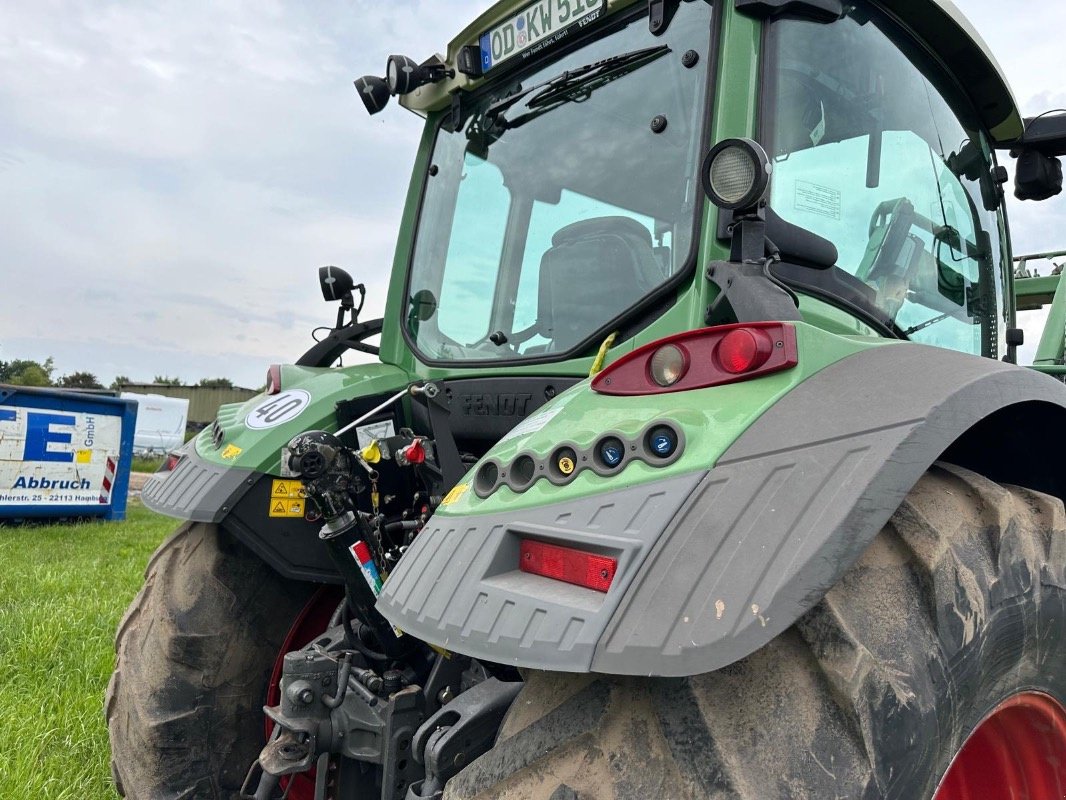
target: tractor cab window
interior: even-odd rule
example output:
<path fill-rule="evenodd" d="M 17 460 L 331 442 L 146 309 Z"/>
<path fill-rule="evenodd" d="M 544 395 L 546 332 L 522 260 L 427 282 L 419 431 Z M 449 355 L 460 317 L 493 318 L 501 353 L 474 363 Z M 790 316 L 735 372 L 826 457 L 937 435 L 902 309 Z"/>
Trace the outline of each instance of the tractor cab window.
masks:
<path fill-rule="evenodd" d="M 646 12 L 623 12 L 606 17 L 585 43 L 463 99 L 463 118 L 455 130 L 444 124 L 438 129 L 418 225 L 407 293 L 406 332 L 417 351 L 429 360 L 487 361 L 562 358 L 592 353 L 612 331 L 640 326 L 640 308 L 669 287 L 692 260 L 699 191 L 696 168 L 701 152 L 710 39 L 711 4 L 683 3 L 664 35 L 651 36 Z"/>
<path fill-rule="evenodd" d="M 785 219 L 831 240 L 839 249 L 838 267 L 854 277 L 849 281 L 911 340 L 994 357 L 1002 351 L 1001 336 L 1005 331 L 1003 256 L 1000 243 L 996 188 L 991 181 L 992 156 L 970 105 L 940 67 L 868 3 L 858 0 L 843 19 L 828 25 L 786 19 L 771 24 L 764 139 L 774 160 L 771 205 Z"/>

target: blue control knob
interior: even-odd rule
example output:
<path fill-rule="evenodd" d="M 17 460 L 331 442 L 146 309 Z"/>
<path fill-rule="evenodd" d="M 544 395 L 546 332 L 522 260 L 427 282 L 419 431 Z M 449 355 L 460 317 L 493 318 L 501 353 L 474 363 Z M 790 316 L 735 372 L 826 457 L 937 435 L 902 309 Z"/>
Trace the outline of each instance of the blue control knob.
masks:
<path fill-rule="evenodd" d="M 659 457 L 666 458 L 673 454 L 677 446 L 677 441 L 676 434 L 671 430 L 664 427 L 653 429 L 648 439 L 648 444 L 653 453 Z"/>
<path fill-rule="evenodd" d="M 621 442 L 616 439 L 608 439 L 601 444 L 600 449 L 600 456 L 605 466 L 612 469 L 618 466 L 622 462 L 624 455 L 624 447 Z"/>

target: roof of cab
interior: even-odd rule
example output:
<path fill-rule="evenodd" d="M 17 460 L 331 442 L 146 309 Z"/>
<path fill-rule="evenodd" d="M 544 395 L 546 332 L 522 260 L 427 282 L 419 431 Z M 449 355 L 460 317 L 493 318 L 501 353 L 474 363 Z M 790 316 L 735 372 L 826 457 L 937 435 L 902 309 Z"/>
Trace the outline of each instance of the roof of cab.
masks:
<path fill-rule="evenodd" d="M 913 32 L 956 76 L 974 103 L 995 145 L 1005 147 L 1020 138 L 1024 131 L 1024 124 L 1006 77 L 986 42 L 951 0 L 872 0 L 880 7 Z M 477 43 L 480 35 L 528 4 L 525 0 L 500 0 L 474 20 L 449 43 L 445 60 L 453 69 L 461 47 Z M 474 88 L 482 80 L 457 73 L 453 78 L 422 87 L 400 98 L 404 106 L 417 112 L 426 112 L 447 107 L 452 92 Z M 642 0 L 606 0 L 608 15 Z"/>

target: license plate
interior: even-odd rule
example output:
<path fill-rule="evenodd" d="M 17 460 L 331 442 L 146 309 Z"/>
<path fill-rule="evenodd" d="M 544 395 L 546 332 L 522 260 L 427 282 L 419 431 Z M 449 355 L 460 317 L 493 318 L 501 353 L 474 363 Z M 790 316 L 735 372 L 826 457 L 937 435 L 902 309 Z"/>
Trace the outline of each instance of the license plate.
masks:
<path fill-rule="evenodd" d="M 486 73 L 517 55 L 529 56 L 562 41 L 576 28 L 583 27 L 601 16 L 607 0 L 539 0 L 480 36 L 482 72 Z"/>

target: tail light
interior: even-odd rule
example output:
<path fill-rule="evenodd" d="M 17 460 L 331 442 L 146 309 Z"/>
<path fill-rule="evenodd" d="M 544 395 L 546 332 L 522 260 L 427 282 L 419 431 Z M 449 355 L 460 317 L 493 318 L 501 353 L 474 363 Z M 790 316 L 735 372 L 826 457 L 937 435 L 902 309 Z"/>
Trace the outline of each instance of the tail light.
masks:
<path fill-rule="evenodd" d="M 274 395 L 281 392 L 281 365 L 275 364 L 268 368 L 265 393 L 269 395 Z"/>
<path fill-rule="evenodd" d="M 520 540 L 519 567 L 521 571 L 588 588 L 601 592 L 607 592 L 617 569 L 617 559 L 576 549 L 549 544 L 534 540 Z"/>
<path fill-rule="evenodd" d="M 798 349 L 795 329 L 792 325 L 776 322 L 757 322 L 714 327 L 684 332 L 646 345 L 621 358 L 596 375 L 591 384 L 593 390 L 602 394 L 628 396 L 691 390 L 736 382 L 788 369 L 798 364 Z"/>
<path fill-rule="evenodd" d="M 181 455 L 173 452 L 169 452 L 166 457 L 162 465 L 157 470 L 157 472 L 168 472 L 173 471 L 181 460 Z"/>

